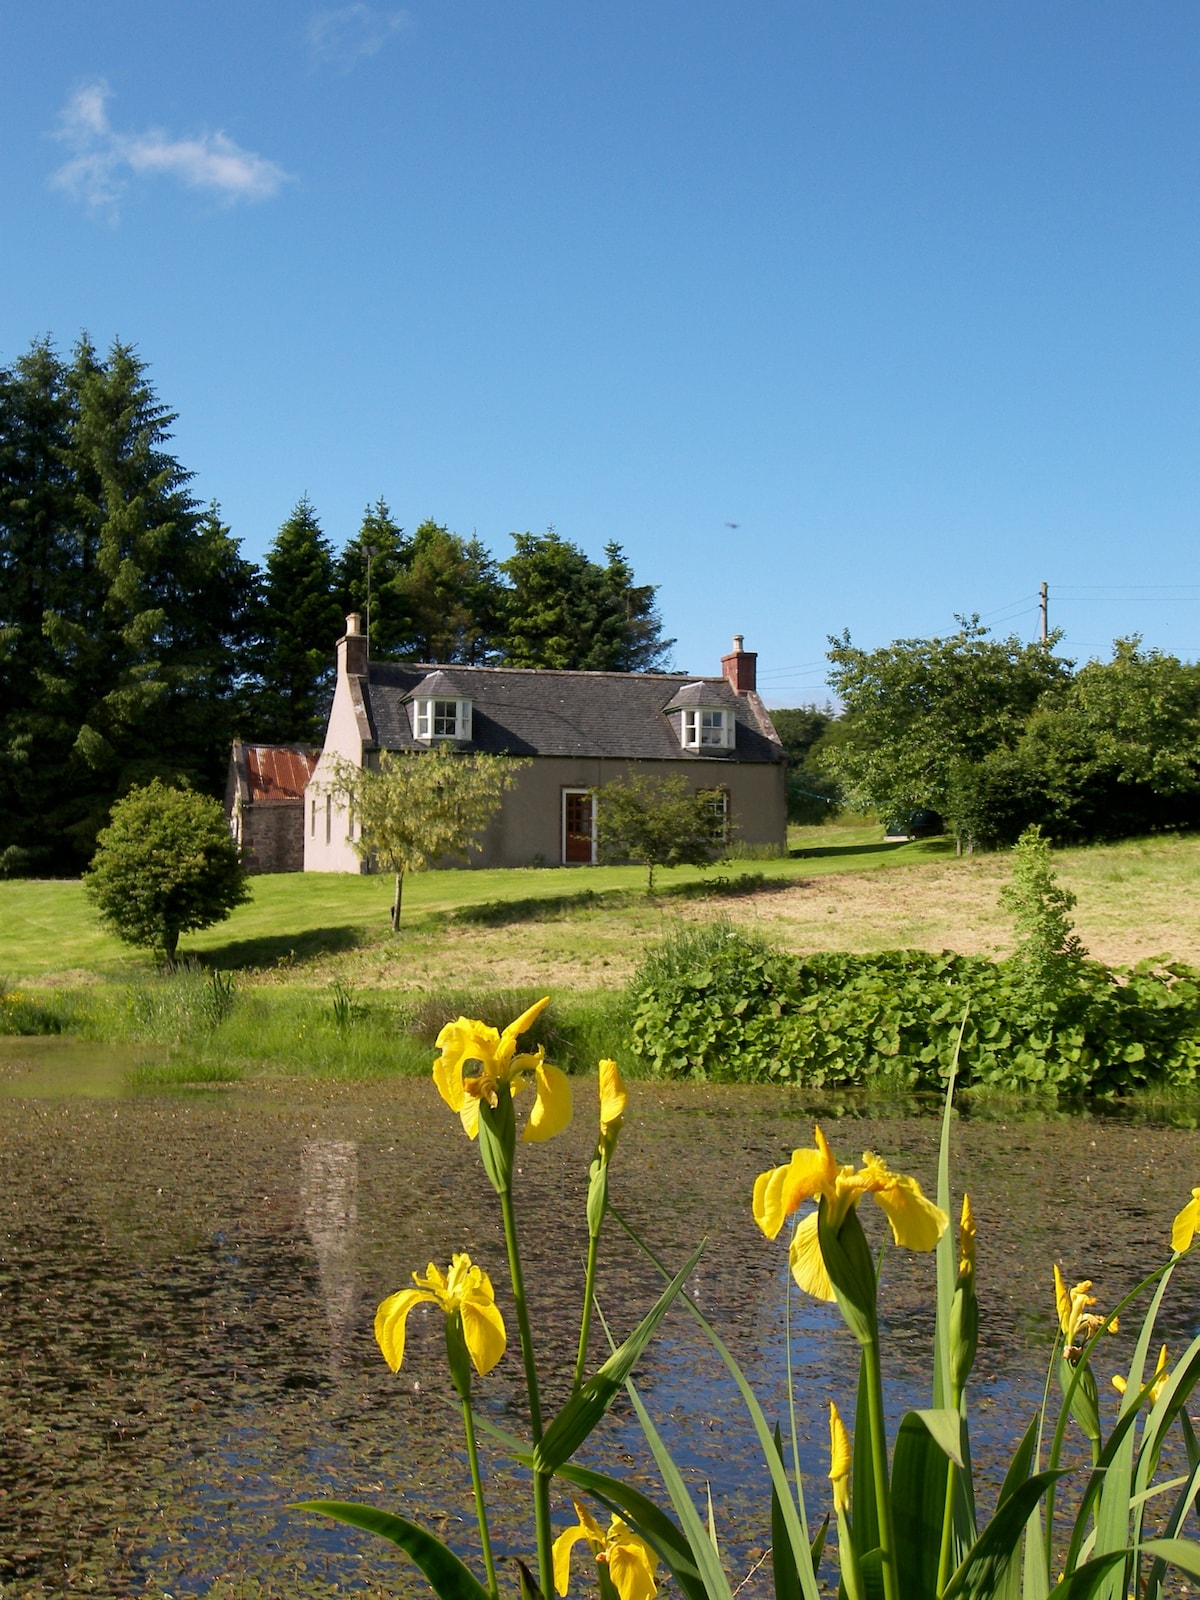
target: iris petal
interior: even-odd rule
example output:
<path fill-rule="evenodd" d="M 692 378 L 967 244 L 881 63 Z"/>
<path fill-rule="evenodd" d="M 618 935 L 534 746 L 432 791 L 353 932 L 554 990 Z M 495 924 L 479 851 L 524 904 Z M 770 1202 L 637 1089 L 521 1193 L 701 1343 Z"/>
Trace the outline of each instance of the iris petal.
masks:
<path fill-rule="evenodd" d="M 464 1339 L 473 1364 L 480 1375 L 488 1373 L 503 1356 L 506 1346 L 506 1332 L 501 1314 L 493 1304 L 469 1293 L 463 1300 L 461 1311 Z"/>
<path fill-rule="evenodd" d="M 628 1093 L 621 1074 L 615 1060 L 603 1059 L 599 1064 L 600 1120 L 601 1138 L 623 1117 L 628 1101 Z"/>
<path fill-rule="evenodd" d="M 578 1541 L 589 1537 L 587 1530 L 579 1523 L 568 1528 L 555 1539 L 553 1547 L 553 1563 L 555 1588 L 560 1596 L 566 1595 L 569 1587 L 571 1550 Z"/>
<path fill-rule="evenodd" d="M 949 1219 L 946 1213 L 926 1198 L 915 1180 L 906 1175 L 889 1173 L 890 1184 L 874 1192 L 874 1199 L 887 1215 L 895 1241 L 901 1247 L 921 1251 L 933 1250 L 947 1227 Z"/>
<path fill-rule="evenodd" d="M 1200 1226 L 1200 1188 L 1193 1188 L 1191 1199 L 1175 1217 L 1172 1232 L 1172 1247 L 1176 1252 L 1183 1253 L 1190 1249 L 1195 1235 Z"/>
<path fill-rule="evenodd" d="M 523 1142 L 542 1142 L 555 1136 L 569 1126 L 573 1111 L 573 1095 L 569 1079 L 560 1069 L 539 1059 L 535 1071 L 537 1090 L 536 1098 L 522 1135 Z"/>
<path fill-rule="evenodd" d="M 414 1306 L 422 1302 L 437 1303 L 438 1296 L 424 1289 L 413 1288 L 400 1291 L 386 1298 L 378 1307 L 374 1325 L 375 1337 L 382 1353 L 392 1371 L 397 1373 L 403 1361 L 407 1318 Z"/>
<path fill-rule="evenodd" d="M 652 1600 L 658 1591 L 654 1576 L 655 1560 L 646 1544 L 626 1526 L 621 1519 L 614 1517 L 608 1540 L 608 1565 L 611 1578 L 621 1600 Z"/>
<path fill-rule="evenodd" d="M 793 1277 L 799 1288 L 813 1297 L 826 1302 L 834 1302 L 836 1297 L 820 1248 L 818 1233 L 818 1213 L 814 1212 L 802 1219 L 796 1229 L 789 1248 L 789 1260 Z"/>

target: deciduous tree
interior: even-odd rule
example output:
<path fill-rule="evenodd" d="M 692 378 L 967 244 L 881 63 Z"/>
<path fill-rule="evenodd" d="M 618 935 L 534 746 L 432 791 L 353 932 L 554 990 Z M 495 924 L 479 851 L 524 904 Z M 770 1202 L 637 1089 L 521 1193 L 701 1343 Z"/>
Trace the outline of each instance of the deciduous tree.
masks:
<path fill-rule="evenodd" d="M 713 791 L 692 790 L 682 776 L 659 779 L 636 776 L 604 784 L 596 796 L 596 829 L 599 855 L 603 861 L 631 861 L 647 868 L 646 893 L 653 893 L 656 869 L 685 865 L 706 866 L 725 842 L 726 819 L 723 805 L 715 805 Z"/>
<path fill-rule="evenodd" d="M 152 950 L 162 960 L 173 964 L 181 935 L 226 919 L 236 906 L 249 898 L 249 888 L 219 802 L 191 791 L 170 788 L 158 781 L 132 790 L 112 808 L 110 824 L 99 833 L 96 852 L 83 880 L 85 892 L 97 907 L 102 921 L 126 943 Z"/>
<path fill-rule="evenodd" d="M 480 844 L 524 762 L 508 757 L 458 751 L 447 745 L 436 745 L 426 753 L 381 753 L 378 768 L 363 768 L 339 759 L 328 787 L 349 809 L 355 821 L 353 845 L 360 857 L 395 875 L 392 930 L 400 927 L 404 875 L 434 867 L 447 858 L 463 858 Z"/>
<path fill-rule="evenodd" d="M 845 708 L 841 736 L 829 752 L 828 763 L 856 805 L 898 817 L 923 809 L 935 809 L 955 824 L 961 841 L 957 801 L 964 776 L 995 750 L 1014 747 L 1042 696 L 1070 680 L 1071 663 L 1053 653 L 1058 634 L 1044 644 L 991 638 L 976 618 L 962 618 L 959 632 L 947 638 L 901 640 L 872 652 L 854 648 L 847 633 L 830 641 L 831 684 Z"/>

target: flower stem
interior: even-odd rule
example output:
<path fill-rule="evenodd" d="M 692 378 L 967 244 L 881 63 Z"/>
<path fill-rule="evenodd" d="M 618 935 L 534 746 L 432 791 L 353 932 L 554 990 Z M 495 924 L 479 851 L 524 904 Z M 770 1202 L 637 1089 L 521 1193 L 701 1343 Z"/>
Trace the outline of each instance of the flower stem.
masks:
<path fill-rule="evenodd" d="M 594 1285 L 599 1245 L 599 1233 L 591 1233 L 589 1237 L 583 1305 L 578 1348 L 573 1383 L 573 1393 L 577 1393 L 583 1386 L 592 1318 Z"/>
<path fill-rule="evenodd" d="M 506 1186 L 500 1193 L 505 1240 L 526 1378 L 532 1440 L 535 1446 L 541 1442 L 543 1432 L 537 1371 L 520 1259 L 517 1230 L 511 1188 Z M 553 1571 L 551 1547 L 549 1476 L 534 1469 L 533 1474 L 534 1508 L 540 1588 L 544 1597 L 551 1595 Z"/>
<path fill-rule="evenodd" d="M 896 1544 L 890 1490 L 886 1433 L 884 1414 L 882 1379 L 878 1341 L 876 1337 L 863 1344 L 872 1455 L 872 1464 L 882 1561 L 881 1566 L 885 1600 L 901 1600 L 896 1567 Z"/>
<path fill-rule="evenodd" d="M 469 1399 L 464 1396 L 462 1400 L 463 1417 L 469 1463 L 476 1507 L 476 1511 L 489 1594 L 496 1600 L 499 1596 L 498 1583 L 491 1546 L 479 1462 L 473 1414 Z"/>

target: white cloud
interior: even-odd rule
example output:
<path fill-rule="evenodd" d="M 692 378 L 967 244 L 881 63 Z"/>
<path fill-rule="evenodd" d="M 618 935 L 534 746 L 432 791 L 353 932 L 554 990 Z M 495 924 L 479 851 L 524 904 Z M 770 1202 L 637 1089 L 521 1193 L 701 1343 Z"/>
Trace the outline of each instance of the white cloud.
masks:
<path fill-rule="evenodd" d="M 375 56 L 398 33 L 409 25 L 410 17 L 407 11 L 377 9 L 360 0 L 353 3 L 321 9 L 312 14 L 307 29 L 307 42 L 314 62 L 333 65 L 347 72 L 360 61 Z"/>
<path fill-rule="evenodd" d="M 104 80 L 95 80 L 76 89 L 65 106 L 55 135 L 72 151 L 71 158 L 52 174 L 51 184 L 93 209 L 113 212 L 132 179 L 169 176 L 187 187 L 209 192 L 229 203 L 260 201 L 272 197 L 290 177 L 278 164 L 239 146 L 222 131 L 189 138 L 174 138 L 158 128 L 139 133 L 122 133 L 112 127 L 106 110 L 112 92 Z"/>

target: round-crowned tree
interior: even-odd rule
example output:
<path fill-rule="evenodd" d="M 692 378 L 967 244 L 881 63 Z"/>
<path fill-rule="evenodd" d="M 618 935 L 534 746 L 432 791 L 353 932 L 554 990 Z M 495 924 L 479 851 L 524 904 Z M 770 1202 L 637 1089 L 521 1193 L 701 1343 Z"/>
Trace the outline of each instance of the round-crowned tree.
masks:
<path fill-rule="evenodd" d="M 150 949 L 163 961 L 174 963 L 180 935 L 222 921 L 251 893 L 219 802 L 189 790 L 170 788 L 156 779 L 147 786 L 133 789 L 112 807 L 110 824 L 99 834 L 96 852 L 84 876 L 84 890 L 97 907 L 102 921 L 126 943 Z"/>

